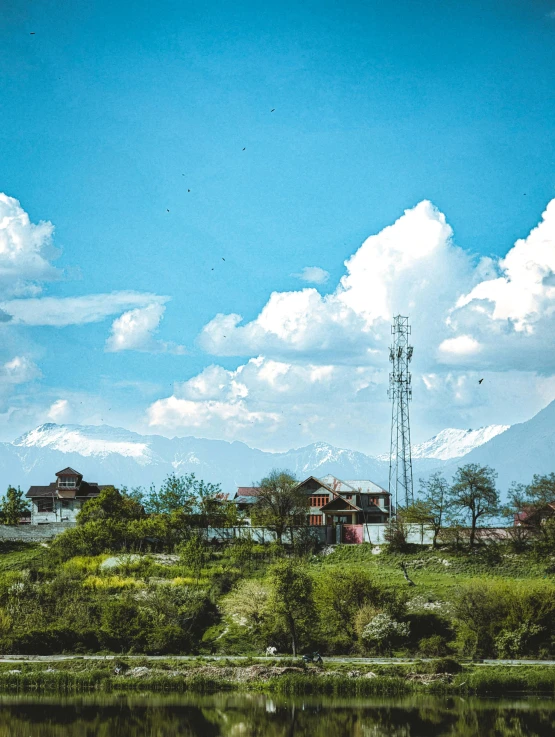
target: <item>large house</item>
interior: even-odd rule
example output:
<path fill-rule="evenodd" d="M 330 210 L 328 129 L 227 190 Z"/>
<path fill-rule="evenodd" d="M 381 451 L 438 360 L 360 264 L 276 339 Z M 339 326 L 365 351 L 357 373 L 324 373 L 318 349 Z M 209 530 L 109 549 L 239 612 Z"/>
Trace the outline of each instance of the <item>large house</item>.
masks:
<path fill-rule="evenodd" d="M 391 510 L 390 493 L 377 484 L 369 480 L 341 480 L 330 474 L 320 478 L 310 476 L 297 486 L 309 497 L 308 521 L 310 526 L 379 524 L 387 523 Z M 256 503 L 259 493 L 259 487 L 239 487 L 233 500 L 240 511 L 248 512 L 249 508 Z"/>
<path fill-rule="evenodd" d="M 75 523 L 77 514 L 86 501 L 99 495 L 101 490 L 108 486 L 82 480 L 84 476 L 72 468 L 68 467 L 56 473 L 57 480 L 46 486 L 31 486 L 26 496 L 31 502 L 31 524 L 62 523 L 70 524 Z"/>

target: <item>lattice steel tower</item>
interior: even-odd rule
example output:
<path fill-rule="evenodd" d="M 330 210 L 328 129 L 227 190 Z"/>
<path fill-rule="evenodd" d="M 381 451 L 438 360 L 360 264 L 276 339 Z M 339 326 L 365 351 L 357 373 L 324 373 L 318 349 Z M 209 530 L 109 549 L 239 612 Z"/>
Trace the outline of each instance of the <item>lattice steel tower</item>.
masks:
<path fill-rule="evenodd" d="M 409 367 L 413 352 L 413 347 L 408 344 L 411 331 L 408 317 L 394 316 L 391 332 L 393 337 L 389 356 L 392 367 L 389 377 L 389 396 L 392 401 L 392 412 L 389 477 L 389 491 L 392 495 L 396 510 L 400 506 L 407 506 L 413 502 L 413 480 L 410 436 L 409 403 L 412 397 L 411 378 Z"/>

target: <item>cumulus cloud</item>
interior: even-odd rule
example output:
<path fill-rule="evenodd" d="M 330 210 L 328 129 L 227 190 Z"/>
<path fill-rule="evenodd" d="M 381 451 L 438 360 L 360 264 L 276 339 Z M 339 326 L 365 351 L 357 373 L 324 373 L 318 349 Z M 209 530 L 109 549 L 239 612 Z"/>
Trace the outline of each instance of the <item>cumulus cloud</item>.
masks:
<path fill-rule="evenodd" d="M 199 337 L 200 345 L 213 355 L 247 355 L 257 353 L 284 355 L 306 355 L 314 359 L 326 361 L 332 355 L 346 361 L 383 362 L 383 354 L 390 337 L 389 326 L 393 313 L 409 314 L 422 325 L 438 324 L 459 295 L 473 285 L 476 279 L 472 257 L 453 244 L 452 231 L 445 218 L 430 202 L 424 201 L 406 212 L 392 225 L 367 239 L 351 258 L 345 262 L 346 272 L 333 293 L 323 296 L 314 288 L 306 288 L 300 291 L 273 293 L 255 320 L 243 325 L 239 314 L 219 314 L 205 326 Z M 445 328 L 445 338 L 450 336 Z"/>
<path fill-rule="evenodd" d="M 49 408 L 47 414 L 47 419 L 55 423 L 66 423 L 71 419 L 72 409 L 70 403 L 67 399 L 57 399 Z"/>
<path fill-rule="evenodd" d="M 17 356 L 0 366 L 0 381 L 6 384 L 19 384 L 26 383 L 42 377 L 42 374 L 37 365 L 29 359 L 23 356 Z"/>
<path fill-rule="evenodd" d="M 330 276 L 329 272 L 317 266 L 308 266 L 303 268 L 301 272 L 291 275 L 305 282 L 317 284 L 323 284 L 327 282 Z"/>
<path fill-rule="evenodd" d="M 380 416 L 379 399 L 383 399 L 384 421 L 389 413 L 385 388 L 375 371 L 367 367 L 303 364 L 279 361 L 259 356 L 231 371 L 216 365 L 210 366 L 189 380 L 175 385 L 173 394 L 150 405 L 147 412 L 148 425 L 167 432 L 193 432 L 214 437 L 243 440 L 259 447 L 275 448 L 310 442 L 325 435 L 339 442 L 339 435 L 347 435 L 344 420 L 348 414 L 350 430 L 355 437 L 374 433 L 373 422 Z M 374 419 L 369 421 L 368 403 L 377 397 L 379 402 L 374 408 Z"/>
<path fill-rule="evenodd" d="M 35 293 L 39 288 L 37 283 L 59 278 L 60 272 L 51 265 L 50 261 L 58 255 L 52 244 L 52 236 L 54 229 L 52 223 L 43 221 L 34 225 L 27 214 L 16 199 L 0 192 L 0 288 L 5 295 Z"/>
<path fill-rule="evenodd" d="M 480 351 L 473 351 L 480 364 L 500 370 L 523 369 L 545 373 L 555 372 L 554 340 L 555 336 L 555 199 L 548 204 L 539 224 L 525 238 L 519 239 L 503 258 L 494 263 L 493 273 L 478 281 L 471 289 L 459 296 L 445 320 L 458 342 L 469 336 L 482 347 Z"/>
<path fill-rule="evenodd" d="M 156 303 L 142 308 L 135 309 L 124 313 L 113 322 L 111 334 L 106 343 L 106 352 L 117 352 L 127 350 L 134 350 L 148 352 L 170 352 L 180 354 L 185 352 L 184 347 L 155 339 L 155 335 L 165 311 L 164 304 Z"/>

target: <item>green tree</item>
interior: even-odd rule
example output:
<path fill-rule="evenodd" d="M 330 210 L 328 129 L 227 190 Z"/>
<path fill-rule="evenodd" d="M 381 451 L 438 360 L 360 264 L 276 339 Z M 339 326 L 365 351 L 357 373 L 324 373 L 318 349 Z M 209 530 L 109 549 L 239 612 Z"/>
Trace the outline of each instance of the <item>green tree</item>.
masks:
<path fill-rule="evenodd" d="M 30 509 L 29 504 L 24 497 L 24 494 L 19 487 L 17 489 L 10 485 L 7 490 L 6 495 L 0 504 L 0 518 L 5 525 L 17 525 L 21 517 Z"/>
<path fill-rule="evenodd" d="M 468 464 L 458 469 L 453 479 L 453 483 L 449 490 L 449 498 L 450 506 L 459 511 L 469 520 L 471 527 L 470 531 L 469 544 L 471 548 L 474 546 L 476 530 L 479 521 L 485 520 L 494 516 L 500 512 L 499 495 L 495 485 L 497 474 L 491 467 L 474 464 Z"/>
<path fill-rule="evenodd" d="M 160 514 L 171 514 L 175 512 L 179 512 L 185 515 L 199 514 L 205 519 L 221 511 L 221 507 L 225 500 L 219 484 L 213 484 L 196 478 L 195 473 L 179 476 L 173 473 L 167 477 L 157 491 L 153 485 L 145 502 L 145 508 L 149 513 Z"/>
<path fill-rule="evenodd" d="M 446 521 L 449 503 L 449 484 L 440 472 L 436 472 L 427 479 L 420 479 L 419 499 L 415 504 L 403 511 L 403 516 L 406 521 L 431 527 L 433 531 L 433 548 L 437 548 L 437 539 Z"/>
<path fill-rule="evenodd" d="M 289 471 L 273 469 L 258 485 L 259 490 L 256 503 L 253 507 L 252 518 L 255 523 L 268 528 L 276 534 L 278 543 L 282 545 L 282 540 L 285 530 L 295 524 L 305 524 L 308 507 L 308 497 L 299 489 L 297 479 Z"/>
<path fill-rule="evenodd" d="M 209 560 L 210 554 L 207 543 L 204 537 L 201 533 L 192 533 L 189 537 L 178 549 L 181 564 L 190 568 L 197 581 L 197 583 L 200 578 L 202 570 Z"/>
<path fill-rule="evenodd" d="M 313 633 L 316 621 L 316 614 L 313 596 L 313 580 L 303 567 L 294 562 L 287 560 L 283 560 L 276 563 L 271 569 L 269 575 L 271 590 L 269 609 L 275 617 L 278 624 L 282 626 L 290 638 L 293 656 L 297 655 L 298 646 L 309 642 Z"/>
<path fill-rule="evenodd" d="M 143 506 L 134 498 L 127 494 L 126 490 L 119 491 L 112 486 L 108 486 L 101 490 L 100 494 L 96 497 L 87 501 L 79 513 L 77 519 L 78 525 L 83 525 L 89 522 L 103 520 L 112 519 L 118 521 L 132 520 L 142 518 L 145 514 Z"/>

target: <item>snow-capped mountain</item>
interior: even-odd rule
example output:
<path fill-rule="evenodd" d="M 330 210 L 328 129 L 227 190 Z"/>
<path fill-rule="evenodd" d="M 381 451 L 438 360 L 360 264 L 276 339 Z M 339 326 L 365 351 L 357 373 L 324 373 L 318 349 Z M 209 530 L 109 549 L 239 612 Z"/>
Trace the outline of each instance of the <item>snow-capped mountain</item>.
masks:
<path fill-rule="evenodd" d="M 159 484 L 169 473 L 194 473 L 203 480 L 221 483 L 225 491 L 232 492 L 235 486 L 256 483 L 273 468 L 287 468 L 298 476 L 334 474 L 340 477 L 370 478 L 383 485 L 387 484 L 388 464 L 359 452 L 338 448 L 322 442 L 281 453 L 272 453 L 253 449 L 241 442 L 229 442 L 189 437 L 170 439 L 155 435 L 144 436 L 124 429 L 105 426 L 56 425 L 50 423 L 38 427 L 10 443 L 0 443 L 0 461 L 6 470 L 7 483 L 24 485 L 30 483 L 47 483 L 60 468 L 68 465 L 76 468 L 89 480 L 121 486 L 148 486 L 152 483 Z"/>
<path fill-rule="evenodd" d="M 32 430 L 11 443 L 0 443 L 0 467 L 4 471 L 0 489 L 10 484 L 24 488 L 31 484 L 45 484 L 53 480 L 55 472 L 68 465 L 77 469 L 90 481 L 127 487 L 157 485 L 169 474 L 194 472 L 199 478 L 222 485 L 224 492 L 233 493 L 236 486 L 256 483 L 273 468 L 288 469 L 300 478 L 310 475 L 323 476 L 330 473 L 341 478 L 368 478 L 387 488 L 389 465 L 388 455 L 375 457 L 320 442 L 281 453 L 271 453 L 251 448 L 243 443 L 187 437 L 169 439 L 158 435 L 141 435 L 118 427 L 45 424 Z M 450 479 L 459 464 L 473 462 L 492 466 L 499 474 L 499 488 L 504 491 L 512 481 L 529 481 L 534 473 L 555 473 L 555 401 L 529 421 L 511 427 L 495 425 L 473 430 L 446 429 L 412 449 L 415 480 L 439 469 Z"/>
<path fill-rule="evenodd" d="M 474 430 L 470 429 L 466 430 L 447 428 L 428 440 L 412 447 L 412 459 L 427 459 L 448 460 L 461 457 L 487 442 L 498 435 L 509 429 L 510 425 L 491 425 Z"/>

